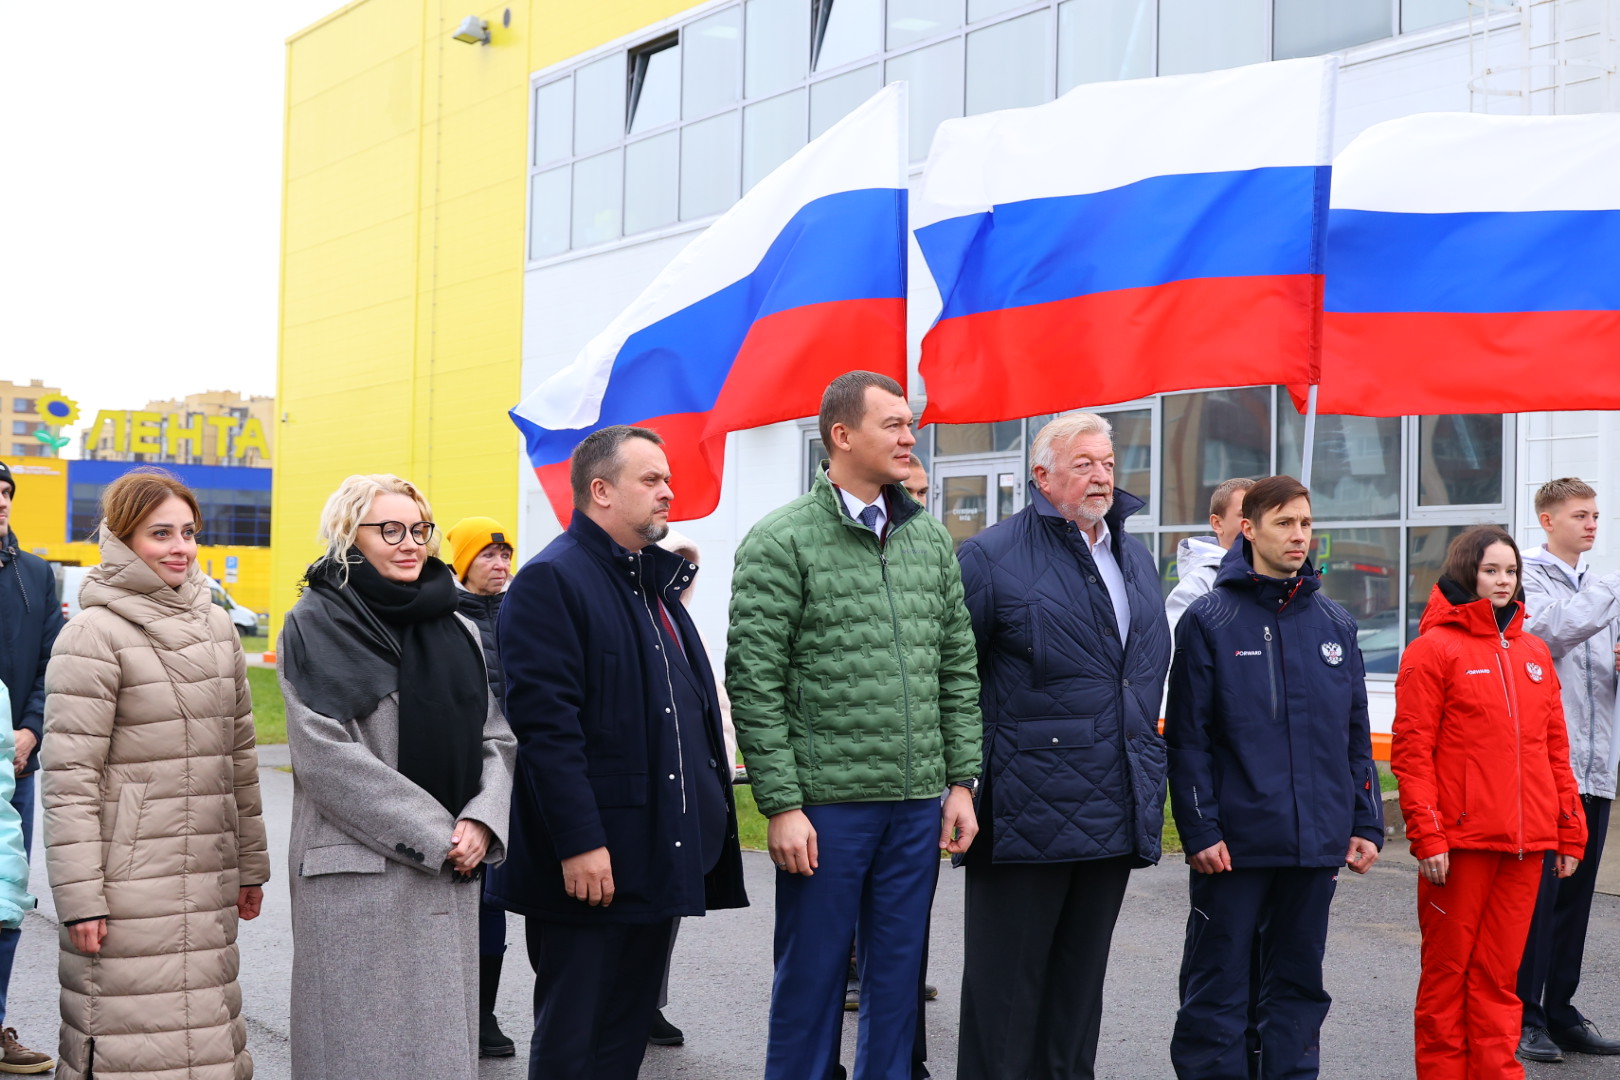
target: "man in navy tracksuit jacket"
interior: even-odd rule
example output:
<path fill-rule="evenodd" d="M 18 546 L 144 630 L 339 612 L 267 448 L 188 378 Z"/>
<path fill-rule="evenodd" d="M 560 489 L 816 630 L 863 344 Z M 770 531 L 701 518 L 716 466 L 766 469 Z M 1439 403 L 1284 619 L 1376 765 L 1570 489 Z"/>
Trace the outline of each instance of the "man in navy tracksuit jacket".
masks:
<path fill-rule="evenodd" d="M 1181 1005 L 1170 1050 L 1175 1072 L 1183 1080 L 1241 1080 L 1254 1074 L 1269 1080 L 1315 1078 L 1319 1070 L 1319 1032 L 1331 1001 L 1321 982 L 1328 914 L 1340 867 L 1363 873 L 1376 861 L 1383 834 L 1382 804 L 1372 759 L 1363 666 L 1353 617 L 1323 594 L 1307 555 L 1311 537 L 1309 492 L 1292 477 L 1269 477 L 1252 487 L 1244 500 L 1243 538 L 1222 561 L 1213 591 L 1193 603 L 1177 627 L 1166 722 L 1172 809 L 1189 861 L 1191 906 L 1181 976 Z M 1244 1035 L 1251 1008 L 1250 966 L 1257 941 L 1260 966 L 1252 1008 L 1258 1029 L 1259 1061 L 1254 1062 Z"/>

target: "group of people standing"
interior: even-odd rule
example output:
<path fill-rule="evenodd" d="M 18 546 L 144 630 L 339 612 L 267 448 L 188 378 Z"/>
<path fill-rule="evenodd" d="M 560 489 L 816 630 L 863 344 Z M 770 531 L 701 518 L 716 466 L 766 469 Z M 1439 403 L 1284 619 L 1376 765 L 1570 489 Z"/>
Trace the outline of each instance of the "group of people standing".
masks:
<path fill-rule="evenodd" d="M 960 545 L 914 500 L 913 414 L 898 383 L 853 371 L 826 388 L 819 422 L 828 457 L 809 492 L 756 523 L 736 552 L 723 690 L 686 606 L 699 562 L 668 535 L 673 481 L 658 433 L 621 425 L 587 435 L 570 460 L 575 513 L 566 530 L 514 576 L 510 535 L 493 519 L 466 518 L 441 538 L 424 494 L 394 475 L 350 476 L 324 505 L 321 543 L 277 648 L 295 784 L 289 863 L 293 920 L 292 1060 L 297 1077 L 414 1075 L 475 1076 L 477 1055 L 515 1052 L 493 1018 L 508 911 L 523 914 L 535 981 L 531 1078 L 633 1080 L 656 1033 L 678 919 L 746 905 L 727 718 L 733 721 L 775 868 L 775 965 L 765 1071 L 768 1080 L 828 1080 L 846 1073 L 838 1054 L 852 944 L 860 979 L 856 1080 L 928 1076 L 919 1036 L 931 906 L 943 851 L 966 870 L 966 920 L 957 1077 L 1094 1076 L 1108 950 L 1131 870 L 1158 862 L 1167 791 L 1190 867 L 1188 919 L 1170 1061 L 1178 1078 L 1315 1077 L 1329 999 L 1322 977 L 1329 913 L 1340 870 L 1366 873 L 1379 858 L 1384 824 L 1355 619 L 1325 594 L 1311 564 L 1311 492 L 1286 475 L 1226 482 L 1214 492 L 1210 539 L 1183 546 L 1181 582 L 1166 607 L 1152 555 L 1124 526 L 1141 501 L 1115 487 L 1111 428 L 1093 413 L 1059 416 L 1035 436 L 1025 509 Z M 43 717 L 45 837 L 62 938 L 63 1077 L 251 1076 L 237 977 L 237 923 L 258 916 L 269 868 L 243 650 L 195 565 L 201 514 L 192 493 L 159 469 L 122 476 L 103 494 L 102 559 L 81 593 L 82 616 L 38 638 L 50 664 L 29 687 Z M 1595 495 L 1568 479 L 1537 497 L 1548 547 L 1521 555 L 1506 531 L 1481 525 L 1456 537 L 1398 681 L 1393 763 L 1419 880 L 1423 967 L 1415 1017 L 1420 1078 L 1522 1076 L 1513 1054 L 1620 1053 L 1572 1004 L 1620 749 L 1614 727 L 1620 575 L 1589 580 L 1580 557 L 1595 534 Z M 0 810 L 0 928 L 32 903 L 15 890 Z M 24 778 L 39 732 L 25 703 L 14 761 Z"/>

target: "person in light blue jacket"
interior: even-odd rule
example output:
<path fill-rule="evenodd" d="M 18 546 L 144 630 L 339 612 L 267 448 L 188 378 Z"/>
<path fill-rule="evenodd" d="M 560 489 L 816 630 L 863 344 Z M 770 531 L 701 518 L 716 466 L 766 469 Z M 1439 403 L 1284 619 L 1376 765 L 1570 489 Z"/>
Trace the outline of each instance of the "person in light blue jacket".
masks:
<path fill-rule="evenodd" d="M 19 929 L 25 912 L 34 908 L 37 901 L 28 893 L 29 867 L 24 847 L 21 818 L 11 801 L 15 785 L 14 761 L 14 733 L 8 725 L 0 724 L 0 776 L 0 928 Z M 10 707 L 10 695 L 5 685 L 0 682 L 0 715 L 6 715 Z"/>

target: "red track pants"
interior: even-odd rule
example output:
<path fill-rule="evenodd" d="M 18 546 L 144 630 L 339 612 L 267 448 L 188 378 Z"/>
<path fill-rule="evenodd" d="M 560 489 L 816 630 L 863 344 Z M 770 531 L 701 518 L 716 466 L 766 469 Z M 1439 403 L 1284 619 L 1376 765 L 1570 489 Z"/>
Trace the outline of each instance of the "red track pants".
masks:
<path fill-rule="evenodd" d="M 1418 1080 L 1521 1080 L 1526 1073 L 1514 1055 L 1520 1038 L 1522 1006 L 1515 992 L 1516 978 L 1536 900 L 1543 861 L 1542 852 L 1515 854 L 1452 850 L 1447 885 L 1437 886 L 1420 877 L 1418 889 L 1419 922 L 1422 934 L 1421 971 L 1415 1011 L 1415 1055 Z"/>

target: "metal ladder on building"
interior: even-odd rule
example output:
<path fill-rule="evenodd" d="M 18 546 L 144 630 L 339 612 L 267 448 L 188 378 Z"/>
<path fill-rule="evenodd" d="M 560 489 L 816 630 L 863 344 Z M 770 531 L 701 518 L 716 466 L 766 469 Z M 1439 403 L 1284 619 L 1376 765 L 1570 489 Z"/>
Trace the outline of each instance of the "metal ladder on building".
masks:
<path fill-rule="evenodd" d="M 1620 41 L 1620 0 L 1469 0 L 1470 112 L 1546 115 L 1620 111 Z"/>

